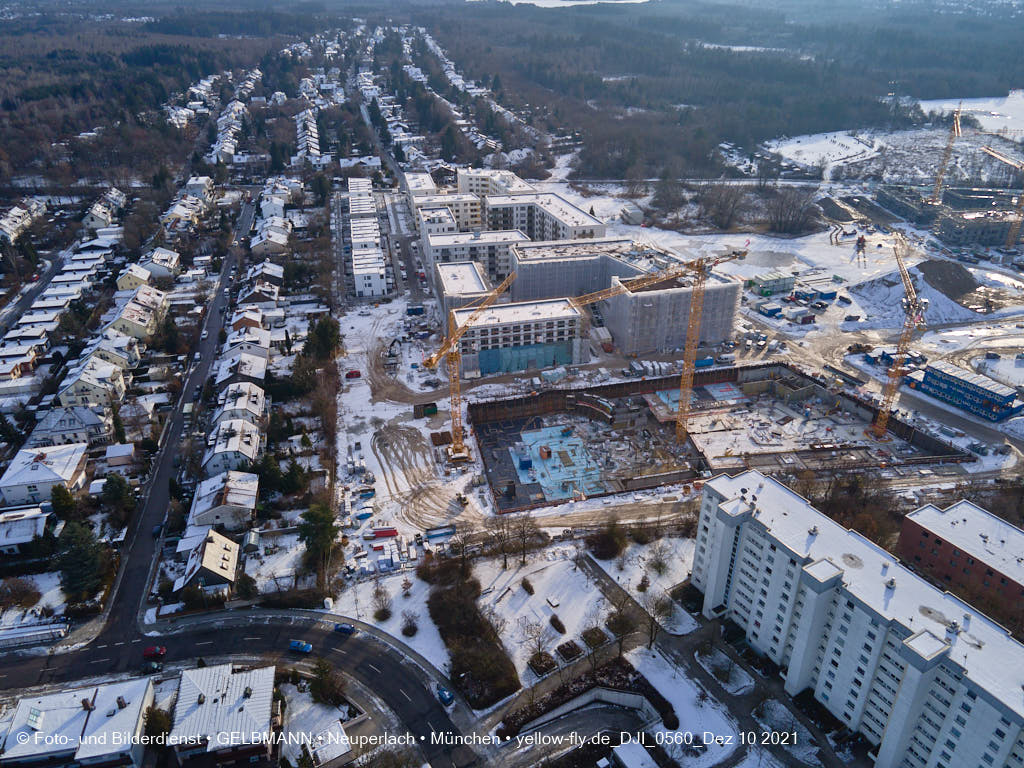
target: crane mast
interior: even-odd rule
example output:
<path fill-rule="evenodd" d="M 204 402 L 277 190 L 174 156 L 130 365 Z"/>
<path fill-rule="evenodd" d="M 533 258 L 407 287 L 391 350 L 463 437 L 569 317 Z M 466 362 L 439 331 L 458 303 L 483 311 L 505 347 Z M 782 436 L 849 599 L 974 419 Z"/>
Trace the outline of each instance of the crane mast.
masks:
<path fill-rule="evenodd" d="M 877 440 L 885 437 L 892 407 L 905 372 L 904 364 L 914 332 L 925 327 L 924 314 L 928 305 L 928 300 L 918 297 L 903 258 L 908 247 L 905 239 L 901 234 L 897 234 L 897 241 L 894 247 L 894 253 L 905 294 L 901 302 L 904 318 L 893 361 L 888 371 L 888 378 L 883 390 L 882 400 L 875 419 L 870 428 L 871 433 Z"/>
<path fill-rule="evenodd" d="M 933 204 L 938 204 L 941 200 L 944 179 L 952 153 L 956 139 L 962 135 L 961 130 L 961 122 L 962 102 L 953 113 L 953 119 L 948 139 L 937 172 L 934 190 L 928 201 Z"/>
<path fill-rule="evenodd" d="M 452 440 L 449 455 L 452 460 L 467 460 L 470 456 L 464 440 L 464 431 L 461 408 L 461 360 L 460 339 L 511 284 L 517 275 L 512 272 L 480 302 L 461 327 L 457 327 L 454 310 L 449 312 L 449 323 L 448 334 L 437 351 L 424 360 L 424 365 L 431 370 L 435 370 L 444 357 L 448 371 L 450 394 L 450 413 Z"/>

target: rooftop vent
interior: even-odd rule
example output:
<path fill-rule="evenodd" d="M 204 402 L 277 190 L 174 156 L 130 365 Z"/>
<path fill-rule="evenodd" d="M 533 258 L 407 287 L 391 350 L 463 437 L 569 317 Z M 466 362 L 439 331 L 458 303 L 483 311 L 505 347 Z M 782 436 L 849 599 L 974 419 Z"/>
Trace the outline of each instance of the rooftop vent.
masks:
<path fill-rule="evenodd" d="M 885 582 L 886 588 L 890 589 L 894 589 L 896 585 L 896 582 L 894 578 L 890 578 Z"/>
<path fill-rule="evenodd" d="M 814 536 L 816 536 L 819 532 L 819 528 L 815 525 L 808 529 L 808 534 Z"/>
<path fill-rule="evenodd" d="M 250 686 L 246 686 L 244 690 L 243 696 L 246 698 L 250 698 L 251 697 L 253 692 L 251 687 Z"/>
<path fill-rule="evenodd" d="M 92 711 L 93 707 L 92 701 L 88 698 L 82 698 L 81 702 L 83 710 L 88 711 Z"/>
<path fill-rule="evenodd" d="M 204 693 L 199 693 L 197 700 L 197 704 L 201 705 L 205 703 L 206 698 Z"/>
<path fill-rule="evenodd" d="M 123 696 L 118 696 L 116 700 L 117 706 L 119 709 L 123 709 L 127 707 L 127 703 Z"/>

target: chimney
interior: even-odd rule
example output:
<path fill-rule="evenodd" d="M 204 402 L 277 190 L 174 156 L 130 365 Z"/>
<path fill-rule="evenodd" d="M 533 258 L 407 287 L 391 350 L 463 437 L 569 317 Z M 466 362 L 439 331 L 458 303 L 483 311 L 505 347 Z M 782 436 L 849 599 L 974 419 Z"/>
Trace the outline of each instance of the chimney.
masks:
<path fill-rule="evenodd" d="M 84 697 L 81 701 L 82 706 L 83 710 L 88 711 L 92 711 L 93 707 L 93 703 L 88 697 Z"/>
<path fill-rule="evenodd" d="M 124 709 L 127 707 L 127 703 L 123 696 L 118 696 L 116 700 L 118 709 Z"/>
<path fill-rule="evenodd" d="M 204 693 L 199 693 L 197 701 L 198 704 L 201 705 L 205 703 L 206 698 Z"/>
<path fill-rule="evenodd" d="M 246 686 L 244 690 L 243 696 L 246 698 L 250 698 L 251 697 L 253 692 L 251 687 L 250 686 Z"/>

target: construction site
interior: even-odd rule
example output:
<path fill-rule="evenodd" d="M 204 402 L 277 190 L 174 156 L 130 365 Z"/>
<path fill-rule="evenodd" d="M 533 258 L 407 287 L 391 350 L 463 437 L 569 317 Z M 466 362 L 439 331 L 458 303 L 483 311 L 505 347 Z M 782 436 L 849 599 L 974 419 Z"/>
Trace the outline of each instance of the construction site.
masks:
<path fill-rule="evenodd" d="M 561 502 L 703 480 L 714 474 L 752 469 L 791 480 L 807 471 L 823 477 L 842 472 L 973 461 L 975 457 L 938 436 L 929 434 L 893 416 L 887 420 L 885 440 L 879 441 L 870 430 L 878 419 L 879 405 L 840 389 L 835 381 L 782 362 L 696 371 L 684 440 L 677 439 L 679 390 L 677 377 L 651 378 L 583 388 L 550 390 L 525 397 L 470 403 L 469 423 L 477 439 L 486 477 L 499 512 L 511 512 Z"/>

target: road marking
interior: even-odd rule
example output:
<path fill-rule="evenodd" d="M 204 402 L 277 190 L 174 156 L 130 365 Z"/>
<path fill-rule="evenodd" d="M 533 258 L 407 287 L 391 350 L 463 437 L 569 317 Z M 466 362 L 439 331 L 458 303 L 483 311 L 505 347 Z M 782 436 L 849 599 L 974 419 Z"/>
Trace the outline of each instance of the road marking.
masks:
<path fill-rule="evenodd" d="M 107 644 L 102 644 L 104 645 L 97 645 L 96 648 L 99 649 L 108 647 Z"/>
<path fill-rule="evenodd" d="M 403 690 L 399 688 L 399 691 L 407 700 L 411 702 L 412 700 L 410 696 Z"/>
<path fill-rule="evenodd" d="M 197 646 L 201 646 L 214 644 L 213 643 L 213 641 L 206 641 L 202 642 L 198 642 L 194 644 Z"/>
<path fill-rule="evenodd" d="M 103 658 L 105 659 L 93 660 L 88 663 L 106 663 L 111 661 L 111 659 L 107 658 Z"/>
<path fill-rule="evenodd" d="M 119 642 L 116 642 L 112 645 L 117 646 L 121 646 L 125 644 L 124 640 Z"/>
<path fill-rule="evenodd" d="M 248 641 L 256 641 L 262 639 L 259 637 L 244 637 L 243 640 Z"/>
<path fill-rule="evenodd" d="M 381 674 L 381 670 L 376 667 L 373 665 L 368 663 L 367 666 L 377 674 Z"/>
<path fill-rule="evenodd" d="M 133 640 L 132 639 L 132 644 L 139 643 L 143 642 L 141 638 L 137 638 Z"/>

